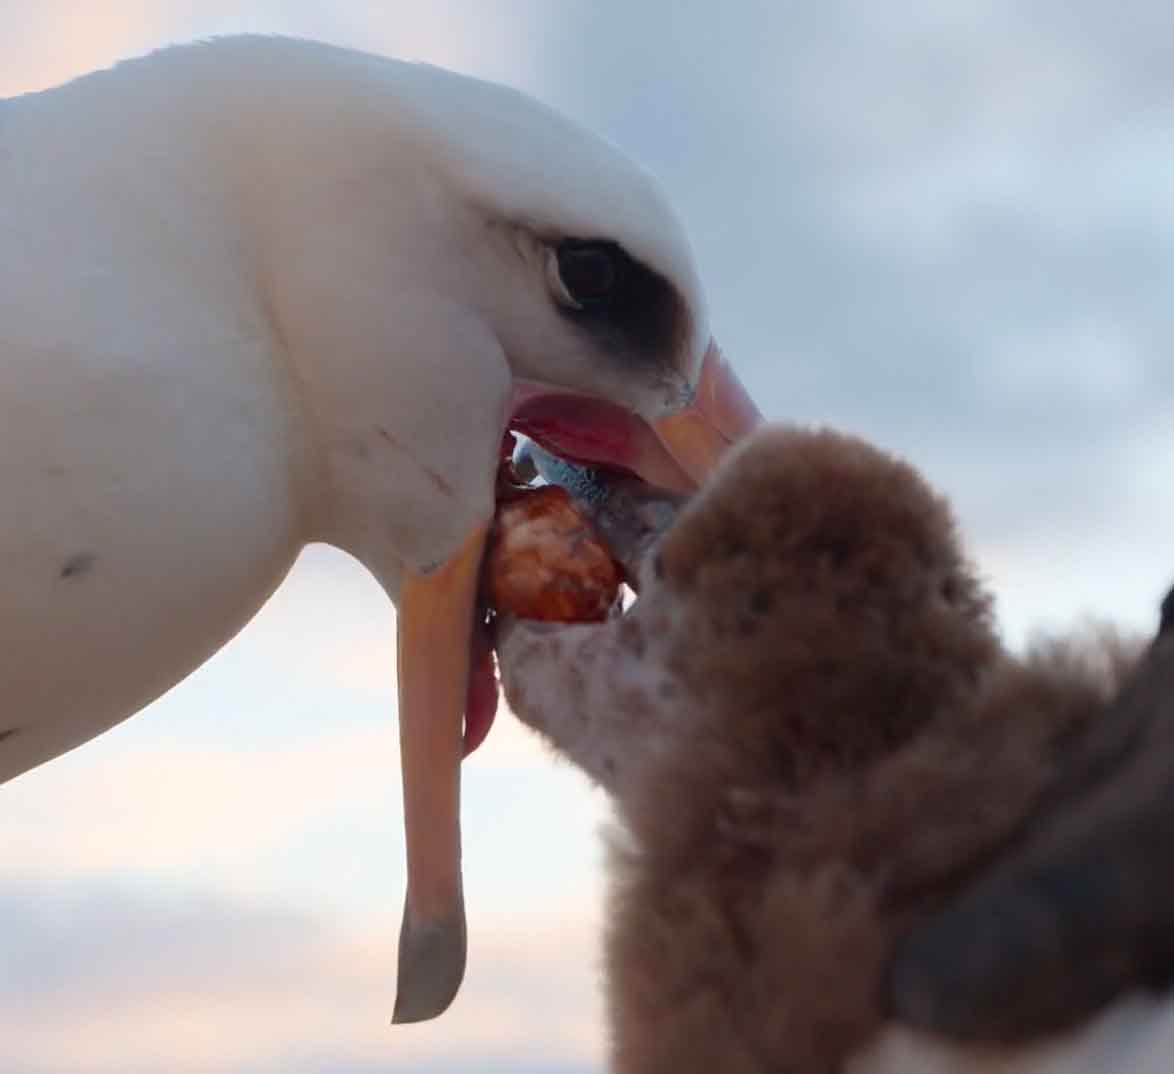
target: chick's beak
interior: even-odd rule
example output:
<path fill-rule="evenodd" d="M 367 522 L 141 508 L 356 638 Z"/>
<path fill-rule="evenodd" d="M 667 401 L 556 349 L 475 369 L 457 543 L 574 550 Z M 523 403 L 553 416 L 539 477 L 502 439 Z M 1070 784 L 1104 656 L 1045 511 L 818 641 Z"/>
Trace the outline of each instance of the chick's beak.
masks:
<path fill-rule="evenodd" d="M 479 571 L 488 526 L 475 529 L 451 559 L 429 574 L 410 574 L 402 585 L 398 609 L 399 707 L 408 871 L 408 891 L 400 940 L 398 990 L 393 1022 L 424 1021 L 442 1014 L 456 995 L 465 969 L 466 935 L 460 868 L 459 768 L 462 755 L 462 733 Z M 686 489 L 698 487 L 729 447 L 759 424 L 761 416 L 715 343 L 709 343 L 692 400 L 685 408 L 652 424 L 652 433 L 638 437 L 625 464 L 650 483 L 668 484 L 675 474 Z"/>

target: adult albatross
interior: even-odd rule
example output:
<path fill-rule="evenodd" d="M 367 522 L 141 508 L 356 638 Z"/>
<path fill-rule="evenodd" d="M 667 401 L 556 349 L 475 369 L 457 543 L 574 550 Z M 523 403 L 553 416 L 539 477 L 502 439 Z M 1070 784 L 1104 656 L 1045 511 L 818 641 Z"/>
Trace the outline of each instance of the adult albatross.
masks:
<path fill-rule="evenodd" d="M 458 989 L 466 957 L 459 854 L 459 759 L 485 734 L 497 700 L 487 641 L 474 622 L 477 578 L 503 436 L 512 425 L 569 457 L 613 462 L 661 484 L 687 486 L 702 478 L 724 446 L 752 425 L 757 415 L 710 338 L 699 280 L 683 230 L 652 181 L 612 147 L 517 92 L 432 68 L 306 42 L 243 36 L 165 50 L 49 91 L 0 102 L 0 345 L 0 782 L 72 748 L 125 719 L 196 668 L 236 633 L 272 593 L 306 542 L 325 541 L 356 556 L 398 606 L 399 692 L 408 877 L 395 1019 L 408 1022 L 440 1014 Z"/>

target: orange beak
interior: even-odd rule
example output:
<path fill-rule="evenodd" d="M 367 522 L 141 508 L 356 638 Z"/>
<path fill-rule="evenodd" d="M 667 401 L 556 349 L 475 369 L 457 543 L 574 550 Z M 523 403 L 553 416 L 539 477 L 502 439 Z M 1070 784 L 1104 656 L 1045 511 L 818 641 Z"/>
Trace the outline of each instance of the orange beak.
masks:
<path fill-rule="evenodd" d="M 715 342 L 711 341 L 706 352 L 692 403 L 683 409 L 656 422 L 653 428 L 676 464 L 682 469 L 694 489 L 703 482 L 729 446 L 749 433 L 762 421 L 762 417 Z M 637 474 L 645 476 L 637 463 Z"/>
<path fill-rule="evenodd" d="M 398 988 L 393 1022 L 402 1023 L 433 1019 L 445 1010 L 458 992 L 465 968 L 466 938 L 460 863 L 459 770 L 462 753 L 462 725 L 481 558 L 488 529 L 488 524 L 471 531 L 458 553 L 429 574 L 409 572 L 402 585 L 398 609 L 399 708 L 407 854 L 407 896 L 400 940 Z M 654 436 L 644 436 L 631 466 L 644 479 L 665 485 L 674 474 L 686 488 L 699 486 L 729 446 L 756 427 L 762 418 L 715 343 L 709 344 L 691 404 L 653 424 Z"/>

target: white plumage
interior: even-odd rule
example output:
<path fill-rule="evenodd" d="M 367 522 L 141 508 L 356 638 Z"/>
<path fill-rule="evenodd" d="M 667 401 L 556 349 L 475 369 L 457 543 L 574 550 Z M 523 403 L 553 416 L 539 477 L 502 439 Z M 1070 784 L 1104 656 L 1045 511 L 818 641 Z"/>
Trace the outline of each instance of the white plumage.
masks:
<path fill-rule="evenodd" d="M 644 473 L 680 473 L 671 457 L 698 449 L 697 435 L 678 435 L 680 413 L 715 416 L 710 400 L 694 398 L 710 338 L 698 278 L 683 231 L 653 182 L 618 151 L 519 93 L 436 69 L 282 38 L 246 37 L 166 50 L 45 92 L 0 102 L 0 497 L 0 781 L 94 737 L 179 681 L 239 630 L 278 585 L 304 543 L 325 540 L 357 556 L 400 605 L 401 699 L 409 853 L 409 899 L 405 938 L 431 936 L 412 965 L 445 967 L 402 1017 L 433 1015 L 452 998 L 463 966 L 456 777 L 466 685 L 478 681 L 469 642 L 481 538 L 493 508 L 493 475 L 503 434 L 520 400 L 540 419 L 545 399 L 571 401 L 547 425 L 585 443 L 605 414 L 622 435 L 600 450 Z M 674 330 L 632 345 L 621 319 L 651 315 L 614 286 L 603 309 L 580 315 L 551 291 L 564 240 L 605 241 L 676 316 Z M 700 445 L 702 463 L 721 446 L 717 436 Z"/>

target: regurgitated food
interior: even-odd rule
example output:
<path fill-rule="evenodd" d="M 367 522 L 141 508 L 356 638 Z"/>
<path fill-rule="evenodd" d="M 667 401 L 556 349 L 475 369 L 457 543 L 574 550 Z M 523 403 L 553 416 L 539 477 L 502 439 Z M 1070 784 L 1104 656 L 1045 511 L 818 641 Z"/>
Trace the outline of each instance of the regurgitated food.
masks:
<path fill-rule="evenodd" d="M 554 485 L 519 490 L 500 503 L 490 539 L 485 566 L 486 600 L 494 610 L 526 619 L 567 622 L 604 621 L 617 602 L 622 573 L 587 517 L 579 510 L 565 490 Z"/>

